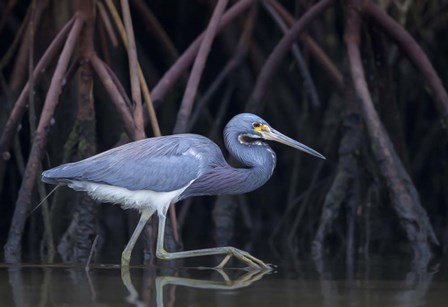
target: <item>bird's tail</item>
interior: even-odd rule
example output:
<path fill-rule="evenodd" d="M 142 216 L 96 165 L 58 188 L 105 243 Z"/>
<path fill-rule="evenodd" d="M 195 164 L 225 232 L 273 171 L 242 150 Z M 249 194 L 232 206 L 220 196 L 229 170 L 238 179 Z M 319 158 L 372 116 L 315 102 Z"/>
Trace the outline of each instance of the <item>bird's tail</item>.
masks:
<path fill-rule="evenodd" d="M 41 180 L 45 183 L 52 184 L 57 184 L 60 182 L 56 179 L 58 178 L 54 178 L 52 173 L 53 171 L 53 169 L 52 169 L 42 172 Z"/>

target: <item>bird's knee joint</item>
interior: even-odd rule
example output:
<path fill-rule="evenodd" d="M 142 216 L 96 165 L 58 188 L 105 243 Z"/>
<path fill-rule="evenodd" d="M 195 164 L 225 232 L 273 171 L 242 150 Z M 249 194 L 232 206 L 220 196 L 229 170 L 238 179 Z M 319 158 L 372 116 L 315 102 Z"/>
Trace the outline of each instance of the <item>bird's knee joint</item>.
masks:
<path fill-rule="evenodd" d="M 167 258 L 168 254 L 165 250 L 161 249 L 163 250 L 157 250 L 156 253 L 157 258 L 162 259 L 164 260 L 168 258 L 168 256 Z"/>

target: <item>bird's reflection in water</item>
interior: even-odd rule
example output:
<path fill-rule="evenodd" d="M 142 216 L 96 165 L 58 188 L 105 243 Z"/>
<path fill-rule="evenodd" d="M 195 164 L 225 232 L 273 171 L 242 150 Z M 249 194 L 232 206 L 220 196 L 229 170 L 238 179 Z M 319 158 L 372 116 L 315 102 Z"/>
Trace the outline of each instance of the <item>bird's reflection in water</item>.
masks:
<path fill-rule="evenodd" d="M 0 306 L 122 306 L 131 304 L 138 306 L 237 306 L 296 306 L 299 301 L 308 306 L 435 306 L 446 306 L 448 295 L 447 263 L 434 260 L 426 267 L 411 266 L 401 257 L 386 260 L 373 258 L 366 264 L 358 259 L 355 267 L 347 271 L 343 264 L 324 259 L 317 269 L 309 262 L 300 263 L 295 271 L 283 263 L 276 275 L 265 275 L 267 271 L 249 271 L 229 269 L 221 271 L 179 268 L 135 267 L 121 273 L 118 265 L 92 265 L 88 271 L 83 266 L 65 265 L 0 265 Z"/>
<path fill-rule="evenodd" d="M 153 288 L 155 291 L 155 299 L 157 307 L 164 307 L 164 287 L 168 285 L 213 290 L 233 290 L 247 287 L 256 281 L 260 280 L 269 271 L 263 270 L 252 270 L 248 271 L 244 270 L 237 270 L 237 272 L 242 272 L 237 278 L 230 278 L 227 272 L 221 269 L 210 269 L 214 272 L 218 272 L 222 280 L 192 278 L 169 275 L 162 275 L 158 276 L 154 270 L 149 271 L 150 274 L 147 276 L 145 282 L 148 284 L 153 284 Z M 130 270 L 128 269 L 121 270 L 121 279 L 129 294 L 126 299 L 127 302 L 136 306 L 146 306 L 150 305 L 150 302 L 144 302 L 141 297 L 148 297 L 145 292 L 140 294 L 135 288 L 132 282 Z M 151 287 L 145 287 L 145 291 L 151 291 Z M 151 295 L 149 295 L 150 300 Z"/>

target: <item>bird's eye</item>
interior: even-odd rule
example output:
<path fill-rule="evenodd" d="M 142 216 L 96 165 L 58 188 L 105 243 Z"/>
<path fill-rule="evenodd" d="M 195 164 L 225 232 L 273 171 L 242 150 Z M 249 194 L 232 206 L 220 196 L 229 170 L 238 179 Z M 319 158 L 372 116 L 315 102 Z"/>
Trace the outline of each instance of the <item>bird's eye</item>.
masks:
<path fill-rule="evenodd" d="M 253 128 L 258 128 L 262 125 L 261 124 L 257 122 L 253 122 L 255 123 L 252 123 Z"/>

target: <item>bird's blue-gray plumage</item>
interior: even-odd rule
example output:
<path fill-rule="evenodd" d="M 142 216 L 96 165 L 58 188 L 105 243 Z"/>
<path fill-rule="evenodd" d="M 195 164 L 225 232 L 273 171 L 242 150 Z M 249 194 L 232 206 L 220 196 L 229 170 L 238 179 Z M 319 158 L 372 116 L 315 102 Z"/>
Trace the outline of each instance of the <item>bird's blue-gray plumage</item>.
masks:
<path fill-rule="evenodd" d="M 78 162 L 65 164 L 43 172 L 42 181 L 49 183 L 69 183 L 75 181 L 81 181 L 98 183 L 125 188 L 132 191 L 139 190 L 149 190 L 159 192 L 166 192 L 176 190 L 191 184 L 182 194 L 179 199 L 200 195 L 236 194 L 252 191 L 265 183 L 270 177 L 275 166 L 276 160 L 274 153 L 267 144 L 256 139 L 251 142 L 241 143 L 241 135 L 254 135 L 252 124 L 256 122 L 265 123 L 260 117 L 252 114 L 241 114 L 234 117 L 227 125 L 224 132 L 225 142 L 228 149 L 246 168 L 234 168 L 228 165 L 217 145 L 203 136 L 192 134 L 182 134 L 150 138 L 126 144 Z"/>

